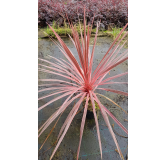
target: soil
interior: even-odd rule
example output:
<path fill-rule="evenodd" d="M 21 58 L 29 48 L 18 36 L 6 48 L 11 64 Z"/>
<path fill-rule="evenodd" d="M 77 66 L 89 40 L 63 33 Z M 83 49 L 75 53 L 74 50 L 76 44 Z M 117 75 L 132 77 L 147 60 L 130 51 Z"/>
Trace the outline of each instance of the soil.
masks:
<path fill-rule="evenodd" d="M 87 113 L 86 118 L 89 119 L 94 119 L 94 115 L 92 111 L 87 110 Z"/>

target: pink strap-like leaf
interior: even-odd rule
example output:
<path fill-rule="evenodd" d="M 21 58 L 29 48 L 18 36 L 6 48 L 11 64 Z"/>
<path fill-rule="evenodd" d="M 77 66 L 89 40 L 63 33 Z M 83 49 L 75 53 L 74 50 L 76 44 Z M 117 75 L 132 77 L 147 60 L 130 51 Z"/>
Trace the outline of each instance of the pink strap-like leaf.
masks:
<path fill-rule="evenodd" d="M 60 99 L 72 93 L 72 91 L 71 91 L 69 92 L 68 92 L 58 97 L 57 97 L 54 99 L 48 102 L 42 106 L 38 108 L 38 112 L 39 111 L 47 106 L 52 103 L 58 100 L 59 99 Z"/>
<path fill-rule="evenodd" d="M 102 85 L 111 84 L 128 84 L 128 82 L 109 82 L 105 83 L 101 83 L 96 86 Z M 94 86 L 95 86 L 95 85 L 94 84 Z"/>
<path fill-rule="evenodd" d="M 127 51 L 122 54 L 124 55 L 121 55 L 116 59 L 112 62 L 112 66 L 113 65 L 119 62 L 125 58 L 128 57 L 128 50 L 125 50 Z"/>
<path fill-rule="evenodd" d="M 117 90 L 104 88 L 96 88 L 98 89 L 107 91 L 119 94 L 123 95 L 128 96 L 128 93 Z"/>
<path fill-rule="evenodd" d="M 81 81 L 79 82 L 83 83 L 83 79 L 81 75 L 80 76 L 79 72 L 77 72 L 73 66 L 69 63 L 67 62 L 63 59 L 61 59 L 62 61 L 66 63 L 66 66 L 64 63 L 64 67 L 65 65 L 67 69 L 68 68 L 73 74 L 73 75 L 77 75 L 75 76 Z"/>
<path fill-rule="evenodd" d="M 121 158 L 122 159 L 124 160 L 123 155 L 120 148 L 115 135 L 111 126 L 109 122 L 108 116 L 107 115 L 103 109 L 101 107 L 101 112 L 105 121 L 106 124 L 111 134 L 116 145 Z"/>
<path fill-rule="evenodd" d="M 60 90 L 64 90 L 68 89 L 73 90 L 71 89 L 75 89 L 77 88 L 72 86 L 69 86 L 65 87 L 51 87 L 39 90 L 38 93 L 41 92 L 51 90 L 56 90 L 56 89 Z"/>
<path fill-rule="evenodd" d="M 89 78 L 91 78 L 91 75 L 90 75 L 92 71 L 92 66 L 93 62 L 94 52 L 96 44 L 98 31 L 98 22 L 97 25 L 96 32 L 95 36 L 94 43 L 91 56 L 89 67 Z"/>
<path fill-rule="evenodd" d="M 94 101 L 91 90 L 90 92 L 89 92 L 92 104 L 94 117 L 95 119 L 96 126 L 98 138 L 100 151 L 101 155 L 101 160 L 102 158 L 102 149 L 100 135 L 99 126 L 96 114 L 95 106 Z"/>
<path fill-rule="evenodd" d="M 70 82 L 56 79 L 39 79 L 39 81 L 50 82 L 60 82 L 70 84 L 78 87 L 78 85 L 74 83 L 70 83 Z M 51 84 L 50 83 L 50 85 L 51 85 Z"/>
<path fill-rule="evenodd" d="M 105 69 L 105 67 L 106 69 L 108 64 L 106 63 L 108 62 L 110 58 L 116 50 L 118 47 L 119 46 L 116 46 L 111 53 L 110 56 L 109 55 L 101 65 L 98 70 L 97 70 L 95 75 L 94 76 L 92 80 L 92 82 L 96 81 L 96 79 L 100 76 L 101 72 L 102 74 L 103 72 Z"/>
<path fill-rule="evenodd" d="M 49 67 L 45 65 L 39 64 L 41 66 L 46 68 L 51 69 L 55 71 L 56 71 L 67 74 L 67 75 L 72 77 L 73 78 L 78 82 L 80 81 L 77 79 L 77 77 L 76 77 L 68 71 L 65 69 L 59 66 L 56 66 L 60 68 L 59 69 L 51 67 Z"/>
<path fill-rule="evenodd" d="M 44 69 L 39 69 L 41 68 L 37 69 L 42 72 L 48 73 L 61 76 L 65 78 L 69 79 L 76 82 L 77 83 L 81 83 L 68 76 L 66 76 L 62 74 L 55 72 Z"/>
<path fill-rule="evenodd" d="M 127 27 L 128 23 L 127 23 L 118 35 L 110 47 L 107 52 L 102 59 L 96 69 L 93 74 L 95 74 L 99 67 L 101 63 L 103 63 L 104 58 L 105 59 L 109 52 L 112 48 L 118 39 L 125 29 Z"/>
<path fill-rule="evenodd" d="M 106 82 L 114 79 L 122 76 L 128 74 L 128 72 L 124 72 L 126 73 L 122 73 L 108 78 L 102 81 L 101 83 L 105 83 Z"/>
<path fill-rule="evenodd" d="M 63 139 L 66 133 L 67 132 L 70 125 L 79 107 L 86 94 L 85 92 L 83 95 L 77 103 L 74 108 L 74 113 L 73 114 L 69 120 L 64 131 L 57 144 L 50 158 L 50 160 L 52 159 L 55 153 Z"/>
<path fill-rule="evenodd" d="M 103 108 L 112 119 L 123 129 L 126 134 L 128 134 L 128 132 L 126 128 L 120 123 L 108 109 L 102 105 Z"/>
<path fill-rule="evenodd" d="M 121 158 L 122 159 L 124 160 L 123 155 L 121 151 L 118 143 L 115 135 L 111 126 L 107 115 L 104 109 L 103 108 L 103 107 L 97 97 L 98 96 L 95 96 L 96 100 L 96 102 L 97 102 L 99 106 L 104 119 L 107 126 L 111 134 L 116 145 Z M 94 96 L 94 93 L 93 94 Z"/>
<path fill-rule="evenodd" d="M 103 108 L 115 122 L 124 130 L 124 132 L 128 134 L 128 132 L 126 128 L 119 122 L 109 110 L 100 103 L 100 104 Z M 93 93 L 93 94 L 95 98 L 96 102 L 98 100 L 99 102 L 99 100 L 94 92 Z M 100 95 L 100 94 L 99 93 L 99 95 Z M 96 99 L 97 99 L 97 100 L 96 101 Z"/>
<path fill-rule="evenodd" d="M 122 63 L 128 59 L 128 57 L 125 58 L 119 61 L 110 67 L 103 71 L 103 72 L 100 76 L 104 74 L 112 69 L 118 65 Z"/>
<path fill-rule="evenodd" d="M 47 122 L 42 129 L 38 136 L 40 136 L 45 130 L 53 121 L 54 120 L 55 120 L 58 115 L 62 113 L 61 112 L 65 110 L 70 103 L 75 99 L 82 95 L 82 93 L 81 93 L 74 97 L 70 100 L 69 100 L 76 91 L 74 91 L 65 101 L 59 109 L 47 120 Z"/>
<path fill-rule="evenodd" d="M 64 91 L 56 92 L 43 96 L 37 99 L 40 100 L 51 96 L 65 92 L 69 91 L 67 90 Z"/>
<path fill-rule="evenodd" d="M 113 76 L 104 80 L 103 80 L 108 73 L 108 72 L 103 75 L 96 83 L 97 84 L 103 83 L 108 81 L 120 77 L 129 73 L 127 72 Z M 99 86 L 97 85 L 96 86 L 93 91 Z M 103 81 L 102 80 L 103 80 Z"/>
<path fill-rule="evenodd" d="M 53 86 L 51 87 L 55 86 L 53 87 L 57 86 L 61 86 L 66 87 L 69 85 L 57 83 L 53 83 L 51 84 L 42 84 L 37 86 L 40 87 Z"/>
<path fill-rule="evenodd" d="M 117 52 L 113 55 L 115 56 L 112 56 L 111 60 L 110 58 L 110 63 L 114 60 L 117 55 L 126 43 L 128 41 L 126 40 L 123 44 L 118 50 L 119 51 L 115 51 Z"/>
<path fill-rule="evenodd" d="M 81 145 L 82 138 L 84 127 L 86 117 L 88 105 L 89 98 L 89 94 L 88 93 L 86 100 L 84 111 L 81 124 L 80 131 L 80 139 L 78 148 L 77 153 L 77 160 L 78 160 L 79 156 L 80 149 Z"/>
<path fill-rule="evenodd" d="M 55 35 L 59 41 L 65 51 L 71 60 L 71 61 L 78 71 L 82 76 L 83 77 L 84 77 L 81 70 L 80 71 L 80 67 L 78 63 L 75 58 L 66 45 L 62 40 L 60 37 L 49 24 L 48 25 Z"/>

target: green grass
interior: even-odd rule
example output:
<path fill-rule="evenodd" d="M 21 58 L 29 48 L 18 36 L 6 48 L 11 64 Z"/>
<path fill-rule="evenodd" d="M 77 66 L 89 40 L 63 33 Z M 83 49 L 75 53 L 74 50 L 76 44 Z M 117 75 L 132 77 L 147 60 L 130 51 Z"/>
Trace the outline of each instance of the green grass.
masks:
<path fill-rule="evenodd" d="M 92 105 L 91 100 L 89 100 L 88 103 L 88 110 L 92 112 L 93 112 L 93 109 L 91 108 L 93 108 Z M 100 110 L 99 107 L 99 106 L 96 101 L 94 101 L 95 105 L 95 107 L 96 111 Z M 83 106 L 85 106 L 86 101 L 86 97 L 83 101 Z"/>
<path fill-rule="evenodd" d="M 112 28 L 112 31 L 103 31 L 106 33 L 112 38 L 113 38 L 113 40 L 116 38 L 122 29 L 123 28 L 119 28 L 115 27 L 116 28 Z M 122 40 L 121 44 L 123 44 L 127 39 L 127 42 L 124 47 L 127 48 L 128 46 L 128 36 L 127 34 L 123 40 Z M 126 32 L 127 31 L 124 31 L 119 38 L 117 42 L 123 37 Z"/>
<path fill-rule="evenodd" d="M 112 33 L 113 38 L 115 39 L 118 35 L 122 29 L 123 28 L 116 28 L 116 27 L 111 30 L 113 30 Z M 124 31 L 123 33 L 120 37 L 120 38 L 124 35 Z"/>
<path fill-rule="evenodd" d="M 114 40 L 116 38 L 122 29 L 123 28 L 118 28 L 114 27 L 116 28 L 112 28 L 112 31 L 105 31 L 103 32 L 108 33 Z M 123 36 L 126 32 L 125 30 L 120 37 L 119 39 L 123 37 Z"/>
<path fill-rule="evenodd" d="M 58 35 L 63 36 L 67 36 L 69 35 L 67 34 L 72 35 L 72 32 L 69 26 L 64 22 L 65 25 L 63 27 L 59 27 L 58 24 L 57 25 L 55 21 L 53 21 L 53 23 L 51 27 L 53 28 Z M 115 27 L 116 28 L 112 28 L 112 31 L 107 31 L 109 30 L 103 31 L 99 31 L 99 33 L 107 33 L 107 35 L 111 37 L 114 40 L 118 35 L 122 29 L 123 28 L 119 28 Z M 46 28 L 42 29 L 46 35 L 48 35 L 52 37 L 56 38 L 52 30 L 47 26 Z M 81 34 L 80 27 L 78 23 L 76 26 L 75 24 L 76 28 L 76 29 L 79 35 Z M 122 41 L 120 44 L 123 44 L 124 42 L 124 41 L 128 40 L 128 36 L 128 34 Z M 127 31 L 124 31 L 121 36 L 120 36 L 118 40 L 120 40 L 126 32 Z M 96 28 L 92 29 L 92 34 L 95 34 L 96 32 Z M 82 32 L 84 32 L 84 28 L 83 24 L 81 24 L 81 28 Z M 127 48 L 128 48 L 128 41 L 127 42 L 124 47 Z M 86 30 L 87 32 L 87 28 L 86 26 Z"/>
<path fill-rule="evenodd" d="M 53 28 L 58 35 L 67 35 L 67 34 L 71 35 L 71 29 L 67 28 L 57 28 L 59 29 Z M 48 27 L 43 30 L 50 36 L 55 37 L 55 36 L 52 30 L 47 26 Z"/>
<path fill-rule="evenodd" d="M 60 27 L 54 22 L 56 21 L 54 21 L 51 27 L 52 27 L 57 34 L 61 36 L 63 35 L 67 36 L 68 34 L 71 35 L 72 33 L 72 32 L 69 26 L 65 23 L 66 24 L 62 27 Z M 54 37 L 55 38 L 56 38 L 52 30 L 47 26 L 47 27 L 43 29 L 44 32 L 50 36 Z M 79 25 L 75 25 L 76 27 L 76 29 L 79 35 L 81 34 L 80 27 Z M 92 29 L 92 33 L 95 33 L 96 32 L 96 28 L 94 29 Z M 84 31 L 83 26 L 82 24 L 81 27 L 82 33 Z M 86 30 L 87 32 L 87 29 Z"/>

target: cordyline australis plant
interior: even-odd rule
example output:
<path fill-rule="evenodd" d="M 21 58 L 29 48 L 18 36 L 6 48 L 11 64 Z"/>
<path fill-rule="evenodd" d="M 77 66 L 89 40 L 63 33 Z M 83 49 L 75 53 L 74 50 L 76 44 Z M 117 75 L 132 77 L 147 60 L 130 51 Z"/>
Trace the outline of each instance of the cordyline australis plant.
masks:
<path fill-rule="evenodd" d="M 58 75 L 67 79 L 68 80 L 52 79 L 40 79 L 40 81 L 47 82 L 59 82 L 55 84 L 44 84 L 38 86 L 48 86 L 48 88 L 42 89 L 38 91 L 41 92 L 55 90 L 57 91 L 39 98 L 39 100 L 58 94 L 62 94 L 43 105 L 38 108 L 38 112 L 50 104 L 64 97 L 68 96 L 61 106 L 56 110 L 44 124 L 40 127 L 39 132 L 39 136 L 43 133 L 50 124 L 59 116 L 53 128 L 41 147 L 42 147 L 56 125 L 60 117 L 65 110 L 75 99 L 79 99 L 75 105 L 74 105 L 64 123 L 62 126 L 56 141 L 56 146 L 50 158 L 50 160 L 52 159 L 59 146 L 63 139 L 70 125 L 80 106 L 84 99 L 86 99 L 80 130 L 80 138 L 77 153 L 77 160 L 78 160 L 83 132 L 84 128 L 88 105 L 88 101 L 90 100 L 92 104 L 93 112 L 96 125 L 97 132 L 101 157 L 102 159 L 102 148 L 100 136 L 98 120 L 96 114 L 95 103 L 97 103 L 107 126 L 112 136 L 118 150 L 121 159 L 124 159 L 115 135 L 108 119 L 108 115 L 128 134 L 127 130 L 113 115 L 104 105 L 102 105 L 95 92 L 96 89 L 108 91 L 127 96 L 128 94 L 125 92 L 120 91 L 106 88 L 100 88 L 100 86 L 105 84 L 124 83 L 122 82 L 109 82 L 112 80 L 127 74 L 127 72 L 123 73 L 104 79 L 111 69 L 115 67 L 128 59 L 127 50 L 118 57 L 118 53 L 126 42 L 126 40 L 123 45 L 119 47 L 120 43 L 127 34 L 127 32 L 117 43 L 117 41 L 127 26 L 127 23 L 110 47 L 93 73 L 92 72 L 92 68 L 94 55 L 95 45 L 96 45 L 99 23 L 98 23 L 95 36 L 93 48 L 91 54 L 89 49 L 92 26 L 87 25 L 87 34 L 86 31 L 85 8 L 84 11 L 84 33 L 81 32 L 81 43 L 80 43 L 78 34 L 75 27 L 71 23 L 70 25 L 72 32 L 73 38 L 69 37 L 77 50 L 79 56 L 80 66 L 73 54 L 56 32 L 49 26 L 52 30 L 57 38 L 60 44 L 59 44 L 52 39 L 52 40 L 59 48 L 66 58 L 67 58 L 68 62 L 62 59 L 61 60 L 51 56 L 49 56 L 57 62 L 55 63 L 42 59 L 39 60 L 46 62 L 51 65 L 51 67 L 41 64 L 38 65 L 43 67 L 38 69 L 40 71 L 52 74 Z M 103 95 L 103 96 L 117 105 L 114 101 Z M 66 81 L 71 79 L 73 82 Z M 81 25 L 80 28 L 81 31 Z"/>

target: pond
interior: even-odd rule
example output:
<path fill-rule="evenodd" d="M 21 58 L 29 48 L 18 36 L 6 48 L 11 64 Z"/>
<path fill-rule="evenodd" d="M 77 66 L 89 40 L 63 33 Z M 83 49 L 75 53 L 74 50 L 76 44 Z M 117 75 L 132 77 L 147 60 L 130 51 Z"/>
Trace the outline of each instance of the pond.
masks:
<path fill-rule="evenodd" d="M 83 112 L 83 110 L 77 114 L 71 124 L 71 125 L 58 149 L 53 158 L 53 160 L 75 160 L 76 158 L 79 141 L 80 129 Z M 98 140 L 97 135 L 94 119 L 86 119 L 80 152 L 79 160 L 99 160 L 101 159 Z M 108 129 L 105 125 L 104 119 L 100 113 L 98 118 L 101 138 L 103 156 L 103 160 L 120 160 L 119 154 L 115 151 L 116 147 L 112 137 Z M 55 146 L 50 149 L 44 153 L 43 152 L 49 148 L 55 142 L 62 125 L 75 102 L 73 102 L 66 110 L 62 115 L 54 130 L 49 138 L 46 142 L 43 147 L 39 152 L 39 160 L 49 160 L 50 157 Z M 40 58 L 49 60 L 53 62 L 53 60 L 46 55 L 55 56 L 53 57 L 66 59 L 56 45 L 49 39 L 38 39 L 38 57 Z M 104 55 L 109 48 L 112 42 L 111 38 L 107 37 L 98 37 L 97 44 L 95 50 L 93 69 L 94 70 L 97 66 Z M 98 96 L 104 106 L 107 107 L 116 118 L 123 124 L 126 129 L 128 129 L 128 116 L 114 104 L 102 97 Z M 127 136 L 123 130 L 109 117 L 110 123 L 111 125 L 114 124 L 114 128 L 115 134 L 124 157 L 126 159 L 128 148 L 127 150 L 128 140 Z M 39 128 L 56 110 L 56 108 L 60 107 L 65 98 L 63 98 L 51 104 L 40 111 L 39 111 L 38 115 L 39 123 L 38 121 Z M 104 95 L 115 101 L 119 105 L 125 110 L 128 111 L 128 98 L 124 96 L 109 92 L 96 90 L 96 92 Z M 110 71 L 106 78 L 108 77 L 128 71 L 128 63 L 129 62 L 125 61 Z M 126 92 L 128 91 L 128 84 L 114 84 L 112 85 L 104 85 L 103 88 L 108 88 L 115 89 Z M 45 139 L 54 125 L 56 121 L 54 121 L 46 130 L 40 137 L 38 143 L 40 148 Z M 78 61 L 78 56 L 75 48 L 71 41 L 67 38 L 63 38 L 64 41 Z M 46 73 L 39 72 L 38 77 L 40 79 L 56 78 L 59 79 L 57 75 L 54 76 L 50 74 Z M 113 81 L 122 82 L 127 82 L 128 80 L 127 75 L 117 78 Z M 47 98 L 39 101 L 39 106 L 43 105 L 53 98 Z M 92 49 L 93 42 L 93 38 L 89 41 L 91 41 L 90 49 Z M 43 92 L 39 94 L 39 97 L 43 96 Z M 40 65 L 45 62 L 39 61 Z M 122 49 L 120 54 L 126 49 Z M 46 91 L 44 94 L 47 94 Z"/>

